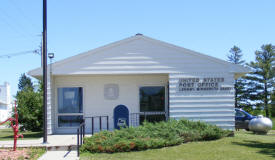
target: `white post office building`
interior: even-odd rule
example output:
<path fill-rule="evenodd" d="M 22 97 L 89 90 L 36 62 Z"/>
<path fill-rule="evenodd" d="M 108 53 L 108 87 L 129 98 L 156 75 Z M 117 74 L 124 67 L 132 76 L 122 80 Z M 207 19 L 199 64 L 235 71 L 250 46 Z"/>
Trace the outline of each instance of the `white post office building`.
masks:
<path fill-rule="evenodd" d="M 92 129 L 105 128 L 107 124 L 109 129 L 114 129 L 121 124 L 125 124 L 135 126 L 141 124 L 145 119 L 149 121 L 158 121 L 170 118 L 178 119 L 185 118 L 191 120 L 198 120 L 213 124 L 225 129 L 234 130 L 235 126 L 234 99 L 234 80 L 245 73 L 249 72 L 249 69 L 206 55 L 161 41 L 147 37 L 141 34 L 136 35 L 101 47 L 100 47 L 57 62 L 49 66 L 51 71 L 48 86 L 48 114 L 47 125 L 49 134 L 68 133 L 75 133 L 78 126 L 81 120 L 85 119 L 87 131 L 91 132 Z M 28 74 L 34 77 L 42 79 L 42 68 L 38 68 L 30 71 Z M 95 118 L 93 124 L 90 118 L 99 116 L 108 116 L 100 120 L 102 124 L 99 126 L 99 120 Z"/>

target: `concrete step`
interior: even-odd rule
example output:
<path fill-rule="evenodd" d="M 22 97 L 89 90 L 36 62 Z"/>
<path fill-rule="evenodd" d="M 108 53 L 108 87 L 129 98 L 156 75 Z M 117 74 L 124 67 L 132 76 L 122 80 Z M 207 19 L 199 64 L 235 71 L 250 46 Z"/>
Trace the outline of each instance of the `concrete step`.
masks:
<path fill-rule="evenodd" d="M 75 151 L 48 151 L 37 160 L 77 160 L 80 158 L 78 157 L 77 156 L 77 152 Z"/>
<path fill-rule="evenodd" d="M 68 146 L 47 146 L 46 149 L 48 151 L 76 151 L 77 149 L 77 145 L 70 145 Z"/>

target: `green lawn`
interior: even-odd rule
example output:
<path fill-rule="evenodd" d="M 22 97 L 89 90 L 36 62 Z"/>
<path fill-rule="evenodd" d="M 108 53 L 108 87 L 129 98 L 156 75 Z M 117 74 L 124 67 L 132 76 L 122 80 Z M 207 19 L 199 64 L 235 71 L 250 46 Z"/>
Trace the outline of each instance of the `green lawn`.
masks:
<path fill-rule="evenodd" d="M 8 121 L 6 122 L 5 123 L 0 125 L 0 126 L 3 125 L 9 125 L 11 123 Z"/>
<path fill-rule="evenodd" d="M 268 135 L 255 135 L 249 132 L 241 131 L 235 132 L 235 137 L 229 137 L 214 141 L 196 142 L 186 143 L 178 146 L 170 147 L 159 149 L 153 149 L 144 151 L 107 154 L 97 153 L 99 154 L 83 153 L 81 155 L 81 160 L 132 160 L 196 160 L 246 160 L 250 159 L 257 160 L 275 160 L 275 130 L 271 130 Z"/>
<path fill-rule="evenodd" d="M 0 129 L 0 140 L 13 140 L 13 132 L 12 128 L 9 128 L 5 129 Z M 32 139 L 37 139 L 42 137 L 43 135 L 43 133 L 42 132 L 38 132 L 24 131 L 25 132 L 20 132 L 18 133 L 23 134 L 24 137 L 23 140 Z"/>
<path fill-rule="evenodd" d="M 273 123 L 273 128 L 271 129 L 275 130 L 275 117 L 272 117 L 271 119 Z"/>

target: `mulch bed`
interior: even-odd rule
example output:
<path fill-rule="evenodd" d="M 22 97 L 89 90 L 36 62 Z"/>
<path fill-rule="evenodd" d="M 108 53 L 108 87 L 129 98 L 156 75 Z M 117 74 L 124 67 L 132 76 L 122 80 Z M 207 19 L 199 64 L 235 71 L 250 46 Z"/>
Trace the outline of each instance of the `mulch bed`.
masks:
<path fill-rule="evenodd" d="M 0 149 L 0 160 L 10 160 L 25 159 L 29 159 L 30 157 L 28 153 L 30 151 L 27 149 L 22 149 L 14 151 L 11 149 Z"/>

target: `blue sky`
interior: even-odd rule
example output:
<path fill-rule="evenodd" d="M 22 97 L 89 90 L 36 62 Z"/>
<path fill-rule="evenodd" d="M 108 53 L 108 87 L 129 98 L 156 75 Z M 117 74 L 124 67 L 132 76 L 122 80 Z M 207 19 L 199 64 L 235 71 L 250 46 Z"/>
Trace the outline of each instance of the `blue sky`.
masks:
<path fill-rule="evenodd" d="M 137 33 L 141 33 L 147 36 L 174 44 L 225 60 L 229 50 L 234 45 L 238 46 L 243 50 L 244 58 L 247 62 L 254 60 L 254 51 L 260 49 L 262 44 L 270 43 L 275 44 L 275 15 L 275 0 L 232 0 L 228 1 L 214 0 L 176 0 L 122 0 L 110 1 L 102 0 L 98 1 L 84 0 L 48 0 L 48 52 L 54 52 L 56 61 L 131 36 Z M 38 49 L 41 42 L 42 22 L 42 0 L 0 0 L 0 56 L 7 54 Z M 18 56 L 9 58 L 0 58 L 0 85 L 5 81 L 10 82 L 12 89 L 12 95 L 16 94 L 19 76 L 23 73 L 40 66 L 41 59 L 39 55 L 31 54 Z"/>

